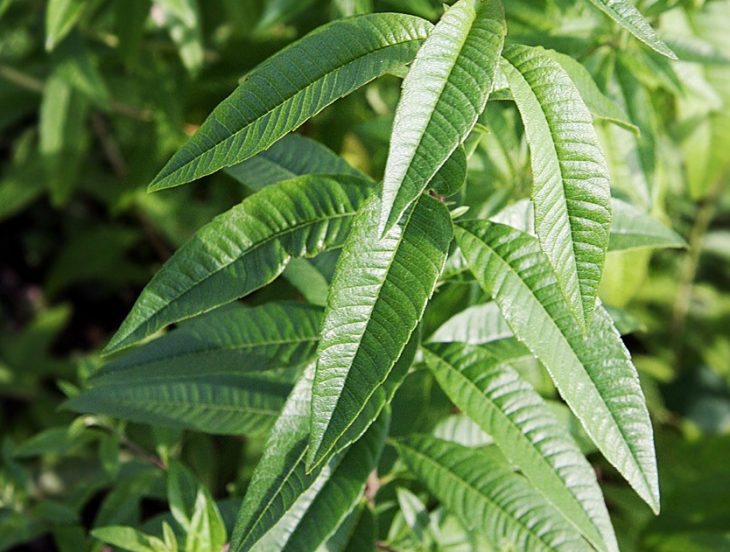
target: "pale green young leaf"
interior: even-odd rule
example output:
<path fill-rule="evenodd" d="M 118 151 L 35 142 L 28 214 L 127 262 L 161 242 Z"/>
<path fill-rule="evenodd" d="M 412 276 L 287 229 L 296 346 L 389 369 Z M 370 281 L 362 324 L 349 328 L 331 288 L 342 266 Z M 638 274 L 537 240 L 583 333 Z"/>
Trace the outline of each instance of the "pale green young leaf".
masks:
<path fill-rule="evenodd" d="M 92 536 L 102 542 L 119 548 L 129 552 L 169 552 L 164 542 L 156 537 L 145 534 L 131 527 L 115 526 L 98 527 L 90 532 Z"/>
<path fill-rule="evenodd" d="M 618 546 L 594 471 L 564 427 L 559 422 L 539 395 L 506 361 L 524 355 L 526 350 L 514 340 L 506 340 L 513 343 L 513 347 L 496 346 L 499 342 L 478 347 L 458 343 L 429 345 L 424 348 L 425 360 L 442 388 L 456 406 L 489 434 L 508 460 L 517 467 L 569 522 L 600 550 L 618 551 Z"/>
<path fill-rule="evenodd" d="M 59 42 L 71 31 L 78 21 L 82 13 L 86 0 L 49 0 L 46 7 L 46 19 L 45 24 L 46 36 L 45 47 L 46 51 L 50 51 L 54 49 Z"/>
<path fill-rule="evenodd" d="M 275 376 L 263 374 L 240 374 L 208 375 L 205 370 L 199 370 L 193 375 L 164 375 L 145 373 L 123 372 L 114 375 L 112 382 L 106 385 L 103 378 L 97 378 L 93 386 L 64 403 L 64 407 L 78 412 L 108 415 L 140 423 L 200 431 L 214 434 L 253 435 L 265 433 L 277 417 L 291 387 L 288 380 Z"/>
<path fill-rule="evenodd" d="M 659 511 L 659 494 L 652 428 L 636 370 L 618 332 L 603 307 L 599 305 L 586 334 L 578 328 L 562 295 L 550 263 L 534 237 L 503 225 L 485 222 L 471 221 L 456 226 L 456 239 L 476 278 L 485 291 L 493 296 L 514 333 L 548 370 L 560 393 L 608 461 L 612 463 L 639 494 L 655 511 Z"/>
<path fill-rule="evenodd" d="M 524 551 L 539 551 L 550 552 L 585 551 L 588 545 L 580 536 L 523 477 L 513 472 L 507 464 L 496 461 L 478 450 L 447 442 L 428 436 L 415 435 L 396 443 L 399 455 L 411 471 L 448 510 L 464 523 L 468 530 L 484 534 L 495 548 Z"/>
<path fill-rule="evenodd" d="M 367 410 L 373 396 L 382 402 L 383 386 L 413 335 L 444 266 L 452 238 L 452 223 L 445 205 L 430 196 L 422 196 L 405 217 L 382 238 L 377 237 L 381 203 L 376 196 L 370 201 L 358 217 L 341 255 L 330 289 L 318 353 L 318 360 L 313 392 L 310 447 L 307 458 L 310 467 L 320 464 L 344 446 L 368 426 L 357 428 L 360 413 Z"/>
<path fill-rule="evenodd" d="M 247 74 L 234 92 L 216 108 L 193 137 L 175 154 L 150 185 L 152 191 L 180 185 L 253 157 L 332 103 L 393 68 L 410 62 L 431 28 L 431 23 L 416 17 L 399 14 L 371 14 L 332 22 L 314 31 L 268 59 Z"/>
<path fill-rule="evenodd" d="M 609 172 L 593 125 L 592 117 L 573 82 L 561 66 L 541 49 L 511 44 L 505 50 L 503 68 L 524 123 L 527 141 L 530 147 L 533 178 L 532 197 L 535 209 L 535 228 L 542 247 L 556 272 L 559 285 L 580 327 L 584 329 L 588 326 L 593 312 L 609 239 L 611 217 Z"/>
<path fill-rule="evenodd" d="M 681 248 L 686 247 L 686 242 L 682 237 L 659 221 L 628 203 L 614 198 L 612 202 L 613 210 L 613 218 L 610 237 L 609 250 L 614 251 L 641 248 Z"/>
<path fill-rule="evenodd" d="M 460 0 L 447 10 L 419 51 L 413 64 L 404 81 L 400 100 L 396 111 L 383 185 L 383 200 L 379 231 L 382 236 L 398 222 L 405 211 L 418 197 L 453 152 L 466 138 L 484 109 L 493 86 L 506 31 L 503 8 L 500 0 Z"/>
<path fill-rule="evenodd" d="M 670 48 L 662 41 L 646 19 L 630 0 L 590 0 L 591 3 L 628 31 L 635 37 L 655 51 L 671 59 L 676 60 L 677 58 Z"/>
<path fill-rule="evenodd" d="M 194 319 L 154 341 L 120 356 L 105 365 L 92 376 L 92 384 L 98 380 L 108 384 L 131 377 L 168 378 L 185 377 L 203 373 L 207 375 L 231 375 L 302 366 L 314 360 L 322 314 L 321 308 L 292 302 L 279 302 L 248 308 L 238 305 L 230 305 Z"/>
<path fill-rule="evenodd" d="M 264 454 L 255 471 L 242 505 L 231 542 L 231 552 L 253 550 L 265 551 L 272 550 L 300 551 L 314 550 L 328 539 L 356 505 L 362 494 L 368 476 L 377 463 L 388 428 L 388 416 L 381 416 L 353 446 L 311 472 L 306 472 L 305 459 L 308 439 L 313 370 L 307 370 L 292 392 L 267 441 Z"/>
<path fill-rule="evenodd" d="M 367 178 L 364 174 L 350 166 L 347 162 L 325 146 L 314 140 L 298 134 L 291 134 L 286 136 L 267 149 L 254 157 L 243 162 L 225 169 L 226 173 L 252 190 L 257 191 L 270 184 L 308 174 L 327 175 L 347 175 Z"/>
<path fill-rule="evenodd" d="M 270 186 L 247 198 L 239 205 L 219 216 L 200 230 L 172 256 L 141 293 L 131 312 L 107 347 L 106 352 L 113 352 L 126 347 L 167 325 L 200 314 L 244 296 L 264 286 L 280 275 L 292 257 L 312 257 L 325 250 L 340 246 L 349 231 L 352 219 L 372 190 L 368 182 L 354 177 L 303 176 Z"/>

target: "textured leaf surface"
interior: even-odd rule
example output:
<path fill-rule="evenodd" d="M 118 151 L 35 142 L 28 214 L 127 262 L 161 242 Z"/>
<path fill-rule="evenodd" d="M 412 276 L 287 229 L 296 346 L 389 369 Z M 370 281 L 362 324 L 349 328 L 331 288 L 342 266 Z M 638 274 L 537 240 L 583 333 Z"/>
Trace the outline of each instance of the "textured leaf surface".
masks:
<path fill-rule="evenodd" d="M 262 458 L 257 467 L 241 508 L 231 544 L 231 551 L 262 550 L 314 550 L 328 539 L 356 505 L 362 494 L 368 476 L 378 461 L 388 429 L 388 415 L 381 416 L 361 439 L 345 452 L 332 458 L 328 463 L 309 473 L 304 469 L 309 430 L 309 417 L 313 370 L 308 370 L 296 385 L 271 433 Z"/>
<path fill-rule="evenodd" d="M 426 362 L 434 373 L 440 385 L 455 405 L 474 420 L 487 433 L 492 436 L 504 454 L 587 539 L 601 550 L 619 550 L 593 469 L 583 456 L 579 448 L 539 395 L 506 361 L 524 355 L 524 348 L 513 339 L 504 343 L 475 347 L 458 343 L 429 345 L 424 348 Z"/>
<path fill-rule="evenodd" d="M 312 404 L 312 431 L 308 461 L 309 466 L 317 464 L 346 444 L 356 430 L 359 415 L 371 402 L 371 398 L 382 393 L 382 387 L 415 331 L 445 263 L 452 236 L 451 220 L 445 205 L 428 196 L 422 196 L 407 216 L 381 239 L 377 236 L 380 201 L 375 196 L 359 215 L 342 253 L 331 285 L 319 349 Z"/>
<path fill-rule="evenodd" d="M 290 134 L 277 142 L 269 148 L 248 160 L 225 169 L 225 172 L 252 190 L 257 191 L 273 183 L 309 174 L 328 175 L 345 175 L 367 177 L 362 173 L 352 167 L 345 161 L 325 146 L 316 141 L 298 134 Z"/>
<path fill-rule="evenodd" d="M 514 333 L 545 366 L 563 397 L 605 457 L 616 467 L 640 495 L 656 512 L 659 508 L 659 494 L 652 428 L 635 367 L 608 314 L 599 306 L 585 337 L 576 325 L 562 296 L 550 264 L 535 238 L 507 226 L 475 221 L 464 223 L 456 228 L 457 241 L 478 281 L 485 291 L 493 296 Z"/>
<path fill-rule="evenodd" d="M 198 131 L 166 165 L 151 184 L 151 190 L 157 190 L 180 185 L 248 159 L 267 148 L 339 98 L 346 95 L 393 68 L 410 63 L 431 28 L 431 23 L 416 17 L 399 14 L 372 14 L 336 21 L 317 29 L 268 59 L 246 75 L 236 90 L 215 109 Z"/>
<path fill-rule="evenodd" d="M 379 229 L 382 234 L 396 223 L 407 208 L 419 195 L 457 147 L 462 143 L 476 123 L 479 115 L 484 109 L 493 85 L 506 32 L 503 9 L 499 0 L 460 0 L 444 14 L 423 45 L 404 81 L 400 100 L 396 112 L 384 178 L 382 211 Z"/>
<path fill-rule="evenodd" d="M 512 45 L 505 49 L 505 61 L 503 68 L 524 123 L 526 137 L 530 147 L 533 178 L 532 197 L 535 208 L 535 224 L 540 243 L 556 272 L 559 284 L 574 315 L 582 327 L 588 326 L 593 311 L 608 243 L 611 217 L 609 172 L 593 126 L 592 117 L 567 73 L 543 49 Z"/>
<path fill-rule="evenodd" d="M 242 374 L 242 373 L 300 366 L 313 361 L 318 340 L 322 314 L 322 308 L 302 304 L 282 302 L 266 304 L 251 308 L 234 305 L 222 308 L 185 323 L 182 327 L 167 334 L 106 364 L 93 378 L 108 384 L 116 380 L 123 381 L 133 375 L 152 380 L 160 377 L 171 378 L 178 376 Z"/>
<path fill-rule="evenodd" d="M 621 250 L 641 248 L 660 248 L 664 247 L 675 248 L 686 247 L 686 242 L 678 234 L 654 218 L 628 203 L 617 199 L 613 199 L 613 220 L 611 230 L 609 250 Z"/>
<path fill-rule="evenodd" d="M 130 371 L 115 375 L 107 385 L 103 378 L 98 378 L 94 386 L 66 402 L 65 407 L 78 412 L 103 414 L 140 423 L 200 431 L 216 434 L 262 434 L 271 427 L 283 405 L 291 386 L 285 379 L 263 374 L 209 374 L 204 371 L 188 376 L 140 373 Z"/>
<path fill-rule="evenodd" d="M 311 257 L 327 249 L 340 246 L 349 231 L 352 219 L 372 189 L 366 181 L 352 177 L 305 176 L 270 186 L 247 198 L 239 205 L 219 216 L 200 230 L 174 254 L 144 289 L 127 318 L 108 346 L 106 352 L 112 352 L 130 345 L 168 324 L 200 314 L 244 296 L 267 284 L 280 275 L 292 257 Z"/>
<path fill-rule="evenodd" d="M 484 533 L 497 549 L 509 549 L 523 551 L 585 551 L 587 545 L 566 521 L 520 476 L 512 472 L 508 465 L 496 462 L 477 450 L 425 436 L 414 436 L 397 443 L 399 455 L 420 481 L 455 515 L 464 523 L 469 530 Z"/>
<path fill-rule="evenodd" d="M 632 4 L 630 0 L 590 0 L 591 3 L 628 31 L 642 42 L 657 52 L 671 59 L 677 59 L 677 57 L 659 37 L 651 26 L 638 9 Z"/>

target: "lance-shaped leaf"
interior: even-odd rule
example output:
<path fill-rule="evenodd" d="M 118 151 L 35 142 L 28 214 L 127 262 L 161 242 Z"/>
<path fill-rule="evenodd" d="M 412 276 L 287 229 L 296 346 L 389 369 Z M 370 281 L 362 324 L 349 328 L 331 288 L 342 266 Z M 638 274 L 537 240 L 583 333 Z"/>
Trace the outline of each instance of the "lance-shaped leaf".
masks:
<path fill-rule="evenodd" d="M 359 215 L 343 250 L 330 288 L 320 344 L 312 400 L 310 449 L 307 458 L 309 467 L 316 466 L 342 448 L 366 427 L 358 427 L 364 420 L 359 415 L 372 407 L 371 398 L 383 397 L 383 386 L 414 333 L 443 268 L 452 238 L 452 225 L 448 211 L 444 205 L 430 196 L 423 196 L 400 222 L 380 240 L 378 233 L 379 199 L 375 196 Z"/>
<path fill-rule="evenodd" d="M 197 132 L 165 166 L 149 187 L 154 190 L 178 186 L 243 161 L 259 153 L 335 101 L 394 68 L 410 63 L 432 26 L 429 22 L 413 16 L 381 13 L 335 21 L 315 30 L 265 61 L 247 74 L 233 93 L 216 107 Z"/>
<path fill-rule="evenodd" d="M 580 536 L 538 492 L 534 490 L 522 476 L 515 474 L 507 464 L 495 461 L 493 457 L 482 454 L 478 449 L 473 449 L 428 436 L 416 435 L 396 443 L 400 457 L 415 475 L 470 531 L 479 532 L 485 535 L 497 549 L 552 552 L 585 551 L 588 545 Z"/>
<path fill-rule="evenodd" d="M 591 3 L 628 31 L 639 40 L 657 52 L 671 59 L 677 60 L 676 55 L 658 36 L 654 30 L 638 9 L 634 6 L 630 0 L 590 0 Z"/>
<path fill-rule="evenodd" d="M 257 191 L 270 184 L 308 174 L 329 175 L 346 175 L 367 177 L 325 146 L 314 140 L 297 134 L 290 134 L 249 160 L 227 168 L 225 172 L 252 190 Z"/>
<path fill-rule="evenodd" d="M 500 0 L 460 0 L 445 13 L 419 51 L 414 62 L 403 83 L 403 89 L 395 117 L 383 186 L 383 201 L 379 230 L 381 234 L 397 223 L 409 205 L 415 201 L 441 167 L 472 130 L 485 106 L 493 85 L 506 32 L 503 9 Z"/>
<path fill-rule="evenodd" d="M 557 274 L 559 284 L 575 317 L 583 329 L 588 325 L 593 311 L 608 243 L 611 217 L 609 172 L 593 125 L 592 117 L 570 77 L 543 49 L 516 45 L 505 47 L 503 68 L 524 123 L 526 138 L 530 147 L 533 177 L 532 198 L 534 203 L 536 231 L 541 244 Z"/>
<path fill-rule="evenodd" d="M 546 367 L 561 394 L 599 449 L 655 511 L 659 511 L 659 494 L 652 428 L 636 370 L 624 345 L 608 314 L 599 305 L 586 335 L 577 326 L 561 293 L 549 262 L 536 239 L 529 235 L 500 224 L 473 221 L 464 223 L 456 228 L 457 241 L 476 278 L 485 291 L 493 296 L 514 333 Z"/>
<path fill-rule="evenodd" d="M 442 388 L 457 407 L 475 421 L 487 433 L 491 435 L 504 454 L 587 539 L 600 550 L 618 551 L 616 540 L 595 473 L 568 432 L 539 395 L 506 361 L 524 355 L 524 348 L 513 339 L 508 339 L 514 346 L 505 348 L 504 343 L 476 347 L 458 343 L 429 345 L 424 348 L 425 359 Z"/>
<path fill-rule="evenodd" d="M 263 456 L 256 469 L 240 510 L 230 549 L 235 552 L 251 550 L 314 550 L 331 536 L 360 499 L 368 476 L 377 463 L 388 431 L 388 415 L 381 416 L 361 439 L 345 452 L 332 458 L 330 462 L 307 474 L 305 468 L 305 460 L 309 431 L 309 415 L 313 373 L 311 369 L 306 371 L 292 392 L 268 439 Z"/>
<path fill-rule="evenodd" d="M 429 342 L 459 342 L 476 345 L 485 343 L 513 336 L 512 332 L 501 313 L 496 303 L 491 302 L 484 304 L 472 306 L 456 314 L 439 327 L 429 338 Z"/>
<path fill-rule="evenodd" d="M 94 386 L 66 402 L 64 407 L 78 412 L 102 414 L 136 422 L 175 428 L 188 429 L 216 434 L 261 434 L 268 430 L 276 419 L 291 388 L 289 382 L 279 377 L 263 374 L 208 374 L 204 369 L 195 375 L 164 375 L 123 371 L 106 383 L 102 377 L 95 380 Z"/>
<path fill-rule="evenodd" d="M 291 302 L 281 302 L 246 308 L 240 305 L 230 305 L 194 319 L 163 336 L 110 362 L 94 375 L 94 381 L 101 380 L 106 384 L 135 375 L 153 380 L 159 377 L 172 378 L 177 376 L 241 374 L 247 372 L 260 371 L 301 366 L 314 360 L 323 310 L 319 307 Z"/>
<path fill-rule="evenodd" d="M 609 250 L 621 250 L 641 248 L 679 248 L 686 247 L 686 243 L 682 237 L 659 221 L 628 203 L 617 199 L 612 199 L 613 219 L 610 237 Z"/>
<path fill-rule="evenodd" d="M 167 325 L 205 312 L 244 296 L 267 284 L 280 275 L 292 257 L 311 257 L 325 250 L 340 246 L 348 233 L 354 216 L 372 190 L 367 181 L 353 177 L 304 176 L 270 186 L 247 198 L 239 205 L 219 216 L 200 230 L 174 254 L 144 289 L 127 318 L 107 347 L 106 352 L 112 352 L 128 346 Z"/>

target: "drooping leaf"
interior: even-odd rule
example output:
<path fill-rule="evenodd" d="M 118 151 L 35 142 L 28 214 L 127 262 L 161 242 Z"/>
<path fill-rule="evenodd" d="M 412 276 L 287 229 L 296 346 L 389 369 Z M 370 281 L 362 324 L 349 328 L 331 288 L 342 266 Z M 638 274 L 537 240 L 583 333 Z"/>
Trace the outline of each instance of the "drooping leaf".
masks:
<path fill-rule="evenodd" d="M 506 32 L 503 9 L 500 0 L 461 0 L 446 11 L 423 45 L 405 79 L 394 122 L 383 186 L 383 200 L 379 231 L 382 235 L 397 223 L 405 211 L 418 197 L 441 167 L 472 130 L 485 106 L 493 85 Z"/>
<path fill-rule="evenodd" d="M 247 198 L 239 205 L 219 216 L 196 233 L 192 239 L 181 247 L 146 286 L 124 323 L 108 345 L 106 351 L 113 352 L 128 346 L 170 323 L 186 319 L 237 299 L 269 283 L 282 272 L 292 257 L 311 257 L 327 249 L 341 245 L 350 228 L 351 220 L 372 189 L 366 181 L 352 177 L 303 176 L 270 186 Z"/>
<path fill-rule="evenodd" d="M 216 108 L 193 137 L 165 166 L 149 187 L 154 190 L 178 186 L 250 158 L 268 147 L 333 102 L 393 68 L 410 62 L 431 28 L 431 23 L 415 17 L 399 14 L 371 14 L 332 22 L 314 31 L 268 59 L 249 73 L 234 92 Z"/>
<path fill-rule="evenodd" d="M 63 404 L 68 409 L 85 413 L 103 414 L 140 423 L 200 431 L 216 434 L 264 434 L 276 419 L 291 387 L 287 380 L 276 376 L 261 374 L 239 374 L 209 375 L 203 370 L 198 370 L 196 374 L 168 376 L 124 371 L 114 376 L 109 384 L 105 384 L 104 378 L 98 378 L 96 384 Z"/>
<path fill-rule="evenodd" d="M 321 463 L 363 431 L 367 426 L 358 427 L 360 413 L 368 409 L 373 397 L 384 402 L 383 386 L 417 327 L 443 268 L 452 238 L 451 220 L 446 206 L 429 196 L 422 196 L 400 223 L 390 230 L 384 238 L 378 238 L 378 220 L 381 204 L 376 196 L 369 202 L 358 217 L 341 255 L 331 286 L 324 319 L 313 392 L 310 447 L 307 458 L 310 467 Z"/>
<path fill-rule="evenodd" d="M 613 464 L 639 494 L 656 512 L 659 508 L 659 493 L 652 429 L 636 370 L 608 314 L 599 306 L 585 336 L 578 328 L 562 295 L 549 262 L 535 238 L 509 227 L 493 223 L 472 221 L 456 226 L 456 238 L 462 251 L 481 286 L 499 304 L 505 318 L 515 334 L 545 366 L 563 397 L 605 457 Z"/>
<path fill-rule="evenodd" d="M 45 24 L 46 32 L 45 50 L 49 51 L 53 50 L 58 43 L 71 31 L 78 21 L 81 15 L 86 2 L 83 0 L 49 0 L 46 9 L 46 20 Z"/>
<path fill-rule="evenodd" d="M 508 465 L 494 461 L 476 449 L 472 449 L 427 436 L 416 435 L 397 442 L 399 456 L 422 483 L 471 531 L 483 533 L 497 549 L 555 552 L 586 550 L 588 545 L 580 536 L 537 491 L 533 490 L 523 477 L 512 472 Z"/>
<path fill-rule="evenodd" d="M 591 115 L 567 73 L 540 48 L 511 45 L 505 49 L 503 68 L 524 123 L 527 141 L 530 147 L 533 177 L 532 197 L 535 208 L 535 226 L 541 245 L 557 274 L 558 282 L 579 325 L 584 328 L 590 323 L 609 239 L 610 220 L 610 185 L 608 169 L 594 129 Z"/>
<path fill-rule="evenodd" d="M 587 539 L 599 549 L 617 551 L 618 546 L 594 471 L 564 427 L 560 424 L 547 405 L 532 387 L 504 361 L 524 354 L 524 348 L 511 338 L 512 347 L 492 346 L 475 347 L 458 343 L 429 345 L 424 348 L 425 360 L 434 373 L 441 387 L 460 410 L 472 418 L 487 433 L 491 436 L 504 454 Z"/>
<path fill-rule="evenodd" d="M 686 247 L 686 242 L 675 232 L 654 218 L 628 203 L 617 199 L 612 199 L 613 219 L 610 238 L 609 250 L 623 250 L 641 248 L 661 248 L 665 247 L 676 248 Z"/>
<path fill-rule="evenodd" d="M 257 191 L 270 184 L 308 174 L 329 175 L 347 175 L 365 177 L 361 172 L 355 169 L 329 149 L 315 140 L 296 134 L 289 134 L 269 148 L 248 160 L 225 169 L 225 172 L 252 190 Z"/>
<path fill-rule="evenodd" d="M 630 0 L 590 0 L 591 3 L 642 42 L 657 52 L 671 59 L 676 60 L 676 56 L 672 51 L 658 36 L 654 30 L 638 9 L 636 8 Z"/>
<path fill-rule="evenodd" d="M 266 304 L 251 308 L 234 305 L 222 308 L 192 320 L 158 339 L 111 361 L 95 374 L 92 381 L 108 384 L 131 377 L 171 379 L 199 374 L 214 375 L 230 375 L 301 366 L 313 360 L 319 338 L 322 311 L 318 307 L 302 304 L 283 302 Z"/>
<path fill-rule="evenodd" d="M 231 543 L 231 551 L 238 552 L 249 550 L 314 550 L 328 539 L 355 506 L 360 498 L 368 476 L 378 461 L 388 429 L 388 415 L 381 416 L 353 446 L 310 473 L 306 472 L 305 461 L 308 439 L 313 370 L 308 370 L 296 385 L 272 431 L 243 502 Z"/>

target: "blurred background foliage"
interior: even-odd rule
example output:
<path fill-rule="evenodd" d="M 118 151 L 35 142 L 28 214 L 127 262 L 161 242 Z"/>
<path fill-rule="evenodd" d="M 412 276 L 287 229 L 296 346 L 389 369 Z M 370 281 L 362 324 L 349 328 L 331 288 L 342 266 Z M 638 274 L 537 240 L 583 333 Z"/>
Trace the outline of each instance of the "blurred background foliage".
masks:
<path fill-rule="evenodd" d="M 197 228 L 251 192 L 225 172 L 171 192 L 147 194 L 145 188 L 156 172 L 250 68 L 313 28 L 333 18 L 371 11 L 403 11 L 436 20 L 443 9 L 438 0 L 0 0 L 0 428 L 0 550 L 101 550 L 101 544 L 88 536 L 89 529 L 110 524 L 157 528 L 169 505 L 162 466 L 178 458 L 186 475 L 202 483 L 216 500 L 228 527 L 263 446 L 260 440 L 222 437 L 122 422 L 101 416 L 76 416 L 60 407 L 100 362 L 98 353 L 143 286 L 166 259 Z M 510 0 L 506 3 L 511 39 L 548 46 L 578 59 L 641 132 L 606 123 L 598 125 L 614 175 L 615 194 L 671 225 L 688 243 L 687 250 L 634 250 L 610 253 L 600 296 L 619 309 L 655 422 L 664 511 L 657 519 L 596 455 L 592 456 L 624 549 L 686 552 L 730 550 L 730 194 L 726 193 L 730 166 L 730 5 L 727 0 L 648 0 L 639 3 L 683 61 L 669 63 L 631 40 L 587 3 L 565 0 Z M 382 174 L 400 81 L 389 75 L 330 107 L 298 131 L 325 144 L 354 165 L 377 178 Z M 486 111 L 470 165 L 466 202 L 478 214 L 493 215 L 529 189 L 530 172 L 522 131 L 512 103 L 499 101 Z M 444 398 L 434 391 L 427 373 L 412 373 L 396 399 L 397 408 L 414 416 L 393 421 L 393 433 L 433 429 L 444 412 Z M 398 550 L 417 549 L 408 520 L 423 514 L 418 499 L 384 481 L 377 537 Z M 482 300 L 471 284 L 444 286 L 435 299 L 447 315 Z M 292 277 L 246 299 L 250 303 L 301 296 Z M 446 533 L 458 530 L 437 511 L 424 513 Z M 443 322 L 436 314 L 426 321 L 432 331 Z M 549 397 L 556 392 L 545 382 L 539 389 Z"/>

